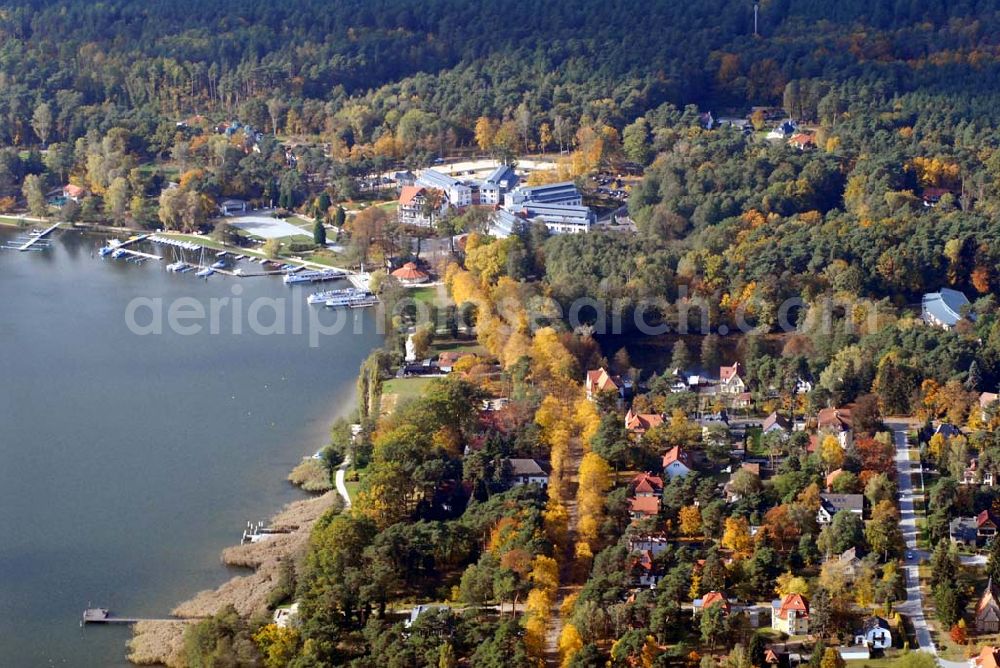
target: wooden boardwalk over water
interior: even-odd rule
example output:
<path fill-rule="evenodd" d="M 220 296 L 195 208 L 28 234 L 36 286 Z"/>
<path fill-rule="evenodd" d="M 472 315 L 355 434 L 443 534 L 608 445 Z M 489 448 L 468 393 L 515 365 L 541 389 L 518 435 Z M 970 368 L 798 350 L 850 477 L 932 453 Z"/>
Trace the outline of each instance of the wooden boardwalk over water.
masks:
<path fill-rule="evenodd" d="M 28 251 L 38 242 L 46 237 L 53 231 L 59 227 L 60 223 L 56 223 L 51 226 L 37 235 L 33 235 L 30 239 L 18 248 L 19 251 Z"/>
<path fill-rule="evenodd" d="M 83 613 L 81 620 L 81 625 L 92 624 L 122 624 L 129 625 L 138 623 L 144 621 L 169 622 L 181 623 L 189 620 L 174 618 L 163 618 L 159 619 L 147 618 L 129 618 L 112 615 L 108 609 L 100 608 L 88 608 Z"/>

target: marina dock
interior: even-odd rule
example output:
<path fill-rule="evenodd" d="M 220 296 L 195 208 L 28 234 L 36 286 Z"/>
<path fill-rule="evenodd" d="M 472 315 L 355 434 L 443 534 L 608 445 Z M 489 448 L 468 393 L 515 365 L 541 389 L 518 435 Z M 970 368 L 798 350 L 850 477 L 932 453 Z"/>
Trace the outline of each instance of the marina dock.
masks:
<path fill-rule="evenodd" d="M 37 243 L 45 238 L 52 232 L 59 227 L 60 223 L 56 223 L 38 234 L 33 234 L 29 240 L 16 249 L 20 251 L 28 251 Z"/>

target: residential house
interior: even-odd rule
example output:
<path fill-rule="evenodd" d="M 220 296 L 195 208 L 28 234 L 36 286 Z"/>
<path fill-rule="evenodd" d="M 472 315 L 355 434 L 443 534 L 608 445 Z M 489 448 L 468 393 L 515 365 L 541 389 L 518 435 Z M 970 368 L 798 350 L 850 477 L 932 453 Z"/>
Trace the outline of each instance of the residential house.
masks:
<path fill-rule="evenodd" d="M 740 364 L 736 362 L 730 366 L 721 366 L 719 373 L 719 393 L 726 395 L 739 395 L 746 391 L 746 385 L 740 375 Z"/>
<path fill-rule="evenodd" d="M 974 457 L 969 460 L 968 465 L 964 471 L 960 483 L 964 485 L 984 485 L 992 487 L 994 484 L 994 477 L 993 472 L 987 469 L 981 469 L 979 465 L 979 457 Z"/>
<path fill-rule="evenodd" d="M 790 146 L 801 151 L 817 147 L 816 146 L 815 135 L 808 133 L 804 133 L 800 132 L 792 135 L 788 142 Z"/>
<path fill-rule="evenodd" d="M 794 392 L 798 395 L 811 393 L 813 389 L 813 383 L 808 380 L 804 379 L 800 378 L 797 378 L 795 387 Z"/>
<path fill-rule="evenodd" d="M 625 420 L 626 431 L 640 439 L 650 429 L 661 426 L 664 422 L 664 417 L 659 414 L 647 414 L 635 413 L 630 409 L 626 415 Z"/>
<path fill-rule="evenodd" d="M 827 491 L 832 491 L 833 484 L 837 477 L 843 473 L 844 473 L 843 469 L 838 468 L 828 473 L 825 479 L 825 484 Z"/>
<path fill-rule="evenodd" d="M 655 557 L 650 550 L 642 550 L 631 556 L 629 562 L 629 569 L 633 586 L 645 587 L 655 589 L 660 580 L 665 576 L 662 571 L 655 563 Z"/>
<path fill-rule="evenodd" d="M 588 400 L 595 401 L 598 395 L 605 392 L 623 395 L 624 383 L 619 376 L 613 376 L 603 368 L 593 370 L 588 370 L 585 383 L 586 395 Z"/>
<path fill-rule="evenodd" d="M 796 132 L 797 126 L 795 122 L 787 119 L 766 135 L 766 139 L 771 140 L 785 140 L 792 136 Z"/>
<path fill-rule="evenodd" d="M 68 184 L 63 187 L 62 194 L 64 198 L 78 203 L 86 196 L 87 192 L 84 188 L 73 184 Z"/>
<path fill-rule="evenodd" d="M 790 594 L 779 600 L 772 601 L 772 620 L 771 625 L 774 629 L 789 635 L 805 635 L 809 633 L 809 609 L 807 600 L 800 594 Z"/>
<path fill-rule="evenodd" d="M 666 453 L 663 457 L 662 462 L 664 474 L 671 479 L 678 477 L 683 477 L 691 473 L 694 469 L 693 461 L 690 454 L 680 446 L 675 446 Z"/>
<path fill-rule="evenodd" d="M 1000 648 L 992 646 L 984 646 L 978 655 L 970 661 L 971 668 L 1000 668 Z"/>
<path fill-rule="evenodd" d="M 470 356 L 471 353 L 452 351 L 446 351 L 439 354 L 437 361 L 438 368 L 444 373 L 451 373 L 456 363 L 462 358 Z M 483 409 L 485 410 L 489 410 L 489 406 Z"/>
<path fill-rule="evenodd" d="M 925 294 L 922 299 L 922 319 L 928 324 L 945 329 L 953 329 L 957 323 L 967 317 L 971 320 L 972 316 L 967 314 L 970 303 L 967 297 L 960 291 L 948 288 L 941 288 L 938 292 Z"/>
<path fill-rule="evenodd" d="M 981 545 L 991 542 L 996 535 L 1000 521 L 989 509 L 980 512 L 976 517 L 977 527 L 977 539 Z"/>
<path fill-rule="evenodd" d="M 737 394 L 730 399 L 729 404 L 732 408 L 739 409 L 749 409 L 752 405 L 752 396 L 750 392 L 743 391 Z"/>
<path fill-rule="evenodd" d="M 444 216 L 447 212 L 449 204 L 447 197 L 443 191 L 418 185 L 411 185 L 402 187 L 398 200 L 397 211 L 397 218 L 400 224 L 421 227 L 431 227 L 435 224 L 435 220 Z M 429 200 L 436 200 L 432 211 L 428 204 Z"/>
<path fill-rule="evenodd" d="M 669 538 L 662 534 L 642 534 L 629 537 L 627 544 L 630 553 L 644 550 L 648 550 L 655 556 L 665 551 L 670 544 Z"/>
<path fill-rule="evenodd" d="M 970 547 L 974 547 L 978 545 L 978 527 L 977 518 L 973 517 L 956 517 L 951 520 L 949 524 L 949 535 L 951 542 L 956 544 Z"/>
<path fill-rule="evenodd" d="M 821 525 L 825 525 L 830 523 L 836 513 L 842 510 L 846 510 L 855 514 L 861 517 L 863 513 L 864 496 L 861 494 L 846 494 L 820 493 L 820 507 L 817 513 L 817 522 Z"/>
<path fill-rule="evenodd" d="M 857 547 L 852 547 L 840 554 L 837 558 L 838 563 L 842 568 L 842 573 L 848 580 L 853 581 L 862 565 L 862 561 L 857 555 Z"/>
<path fill-rule="evenodd" d="M 725 595 L 718 591 L 710 591 L 701 598 L 693 600 L 693 608 L 697 611 L 705 610 L 715 605 L 721 605 L 724 615 L 728 615 L 731 611 L 731 606 Z"/>
<path fill-rule="evenodd" d="M 549 479 L 549 467 L 547 463 L 528 458 L 511 458 L 507 460 L 509 467 L 511 486 L 517 486 L 529 484 L 534 484 L 543 487 L 547 487 Z"/>
<path fill-rule="evenodd" d="M 780 415 L 776 412 L 772 412 L 763 422 L 761 426 L 762 434 L 766 434 L 776 432 L 787 434 L 792 431 L 792 426 L 788 419 Z"/>
<path fill-rule="evenodd" d="M 657 517 L 659 513 L 661 502 L 659 497 L 655 496 L 641 496 L 629 499 L 629 512 L 630 518 L 634 521 L 653 518 Z"/>
<path fill-rule="evenodd" d="M 863 620 L 861 629 L 856 632 L 855 637 L 855 644 L 864 646 L 871 649 L 883 650 L 892 647 L 892 633 L 888 622 L 883 618 L 876 616 L 872 616 Z"/>
<path fill-rule="evenodd" d="M 651 473 L 647 472 L 637 474 L 630 482 L 628 488 L 630 497 L 661 497 L 663 492 L 663 479 L 659 476 L 655 476 Z"/>
<path fill-rule="evenodd" d="M 949 423 L 941 422 L 935 429 L 933 435 L 940 435 L 945 438 L 948 439 L 954 438 L 962 435 L 961 429 Z"/>
<path fill-rule="evenodd" d="M 979 403 L 981 414 L 981 418 L 984 422 L 989 419 L 989 410 L 997 401 L 1000 397 L 997 393 L 987 392 L 982 392 L 979 397 Z"/>
<path fill-rule="evenodd" d="M 414 185 L 441 190 L 445 194 L 448 203 L 452 206 L 460 208 L 469 206 L 473 203 L 471 186 L 457 179 L 432 169 L 424 169 L 418 175 Z"/>
<path fill-rule="evenodd" d="M 418 268 L 414 262 L 407 262 L 401 267 L 391 272 L 391 275 L 399 281 L 403 285 L 418 285 L 429 281 L 429 275 Z"/>
<path fill-rule="evenodd" d="M 820 431 L 836 436 L 842 448 L 846 449 L 852 442 L 852 419 L 850 409 L 833 407 L 820 410 L 817 419 L 817 426 Z"/>
<path fill-rule="evenodd" d="M 994 634 L 1000 632 L 1000 604 L 997 600 L 997 594 L 990 578 L 984 591 L 976 606 L 974 620 L 975 618 L 975 628 L 978 634 Z"/>

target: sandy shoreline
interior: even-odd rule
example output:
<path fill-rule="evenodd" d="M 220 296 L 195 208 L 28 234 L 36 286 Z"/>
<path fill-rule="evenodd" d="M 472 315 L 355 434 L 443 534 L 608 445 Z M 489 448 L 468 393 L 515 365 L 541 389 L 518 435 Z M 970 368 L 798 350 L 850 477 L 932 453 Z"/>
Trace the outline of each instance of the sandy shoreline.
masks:
<path fill-rule="evenodd" d="M 271 518 L 268 527 L 287 531 L 260 542 L 226 547 L 221 554 L 221 561 L 228 566 L 254 569 L 251 574 L 233 577 L 213 590 L 202 590 L 170 611 L 177 621 L 144 621 L 133 626 L 133 637 L 128 643 L 127 660 L 136 665 L 163 665 L 169 668 L 184 668 L 184 632 L 189 625 L 204 617 L 212 616 L 228 605 L 233 605 L 239 614 L 247 618 L 266 612 L 271 594 L 280 583 L 282 563 L 287 560 L 297 560 L 304 556 L 312 528 L 316 521 L 331 508 L 342 506 L 343 502 L 337 491 L 333 489 L 321 495 L 290 502 Z M 344 397 L 338 397 L 340 408 L 334 412 L 334 420 L 348 415 L 356 402 L 356 390 L 353 386 Z"/>

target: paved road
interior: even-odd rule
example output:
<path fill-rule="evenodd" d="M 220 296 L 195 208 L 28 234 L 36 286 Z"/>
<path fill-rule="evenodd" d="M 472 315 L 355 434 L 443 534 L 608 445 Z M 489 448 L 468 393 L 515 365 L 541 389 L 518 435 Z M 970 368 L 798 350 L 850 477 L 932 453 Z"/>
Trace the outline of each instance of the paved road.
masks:
<path fill-rule="evenodd" d="M 901 526 L 906 545 L 905 573 L 907 592 L 907 601 L 897 606 L 899 612 L 909 617 L 914 627 L 917 642 L 919 649 L 937 655 L 937 650 L 931 638 L 924 612 L 923 600 L 920 588 L 918 568 L 920 561 L 928 558 L 930 554 L 917 550 L 917 527 L 914 506 L 913 475 L 920 474 L 920 462 L 910 462 L 910 449 L 907 442 L 906 424 L 898 423 L 888 423 L 889 428 L 893 430 L 896 447 L 896 462 L 900 493 Z"/>
<path fill-rule="evenodd" d="M 335 483 L 338 493 L 343 499 L 345 509 L 351 509 L 352 503 L 345 483 L 346 471 L 350 464 L 350 458 L 349 456 L 344 459 L 341 465 L 337 468 L 335 476 Z"/>

